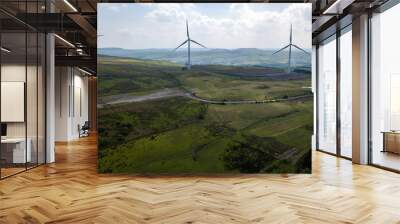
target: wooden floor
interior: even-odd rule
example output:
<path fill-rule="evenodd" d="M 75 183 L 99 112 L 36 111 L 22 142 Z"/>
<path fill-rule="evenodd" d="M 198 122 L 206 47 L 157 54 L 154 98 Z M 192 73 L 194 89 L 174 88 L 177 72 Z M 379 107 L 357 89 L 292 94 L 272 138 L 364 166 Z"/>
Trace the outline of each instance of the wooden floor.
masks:
<path fill-rule="evenodd" d="M 0 181 L 0 223 L 119 223 L 166 223 L 170 224 L 185 223 L 211 223 L 215 224 L 230 223 L 371 223 L 375 224 L 400 223 L 400 175 L 372 167 L 353 165 L 348 161 L 318 152 L 313 153 L 313 175 L 268 175 L 216 177 L 138 177 L 122 175 L 100 175 L 96 173 L 96 146 L 94 138 L 87 138 L 83 141 L 57 145 L 57 163 L 40 167 Z"/>
<path fill-rule="evenodd" d="M 2 178 L 5 177 L 13 175 L 17 173 L 19 173 L 25 171 L 26 169 L 25 167 L 21 168 L 8 167 L 6 168 L 1 168 L 1 176 Z"/>
<path fill-rule="evenodd" d="M 373 162 L 378 165 L 386 167 L 397 170 L 400 170 L 400 155 L 398 154 L 393 153 L 389 152 L 382 152 L 378 150 L 375 150 L 373 154 Z"/>

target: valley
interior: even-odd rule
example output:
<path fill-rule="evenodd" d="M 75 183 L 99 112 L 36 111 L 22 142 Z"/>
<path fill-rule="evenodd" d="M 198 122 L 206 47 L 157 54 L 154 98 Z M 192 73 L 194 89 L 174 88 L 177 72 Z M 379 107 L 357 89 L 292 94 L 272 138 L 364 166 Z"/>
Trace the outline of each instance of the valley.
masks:
<path fill-rule="evenodd" d="M 310 74 L 302 70 L 287 74 L 283 69 L 254 66 L 204 65 L 194 65 L 192 70 L 186 70 L 174 62 L 105 56 L 99 56 L 99 92 L 98 96 L 99 114 L 99 172 L 176 174 L 243 173 L 258 173 L 262 172 L 275 173 L 307 173 L 311 172 L 310 149 L 310 141 L 312 130 L 312 94 L 307 87 L 311 85 Z"/>

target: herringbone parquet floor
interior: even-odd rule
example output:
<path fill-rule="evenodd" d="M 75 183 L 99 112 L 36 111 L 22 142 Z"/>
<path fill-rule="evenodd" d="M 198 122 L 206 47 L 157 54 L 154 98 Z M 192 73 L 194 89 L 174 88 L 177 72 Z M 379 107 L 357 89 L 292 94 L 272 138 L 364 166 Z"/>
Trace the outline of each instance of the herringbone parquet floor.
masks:
<path fill-rule="evenodd" d="M 210 223 L 214 224 L 227 223 L 369 223 L 373 224 L 400 223 L 400 175 L 368 166 L 351 165 L 351 162 L 318 152 L 313 153 L 313 175 L 264 175 L 217 177 L 139 177 L 124 175 L 100 175 L 96 173 L 96 150 L 95 137 L 67 144 L 57 144 L 57 163 L 40 167 L 10 178 L 0 181 L 0 223 L 119 223 L 166 223 L 170 224 L 187 223 Z"/>

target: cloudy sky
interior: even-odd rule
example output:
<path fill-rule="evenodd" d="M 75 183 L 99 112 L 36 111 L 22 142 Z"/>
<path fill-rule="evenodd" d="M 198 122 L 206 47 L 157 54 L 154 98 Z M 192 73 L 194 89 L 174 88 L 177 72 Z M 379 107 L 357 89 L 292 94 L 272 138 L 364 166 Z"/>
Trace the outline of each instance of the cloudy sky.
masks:
<path fill-rule="evenodd" d="M 118 47 L 128 49 L 163 48 L 174 48 L 184 41 L 186 37 L 186 19 L 188 20 L 191 38 L 210 48 L 279 48 L 288 44 L 290 24 L 293 24 L 293 43 L 304 48 L 311 48 L 311 4 L 292 4 L 250 3 L 246 4 L 240 3 L 183 4 L 161 3 L 154 4 L 150 3 L 101 3 L 98 7 L 98 47 Z"/>

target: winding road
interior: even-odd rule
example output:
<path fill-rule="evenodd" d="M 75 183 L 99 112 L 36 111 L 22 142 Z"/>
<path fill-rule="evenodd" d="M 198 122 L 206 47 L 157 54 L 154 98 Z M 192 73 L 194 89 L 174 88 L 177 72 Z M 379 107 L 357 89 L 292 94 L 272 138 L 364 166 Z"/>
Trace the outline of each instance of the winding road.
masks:
<path fill-rule="evenodd" d="M 170 89 L 166 88 L 146 95 L 135 96 L 127 94 L 116 95 L 105 97 L 98 103 L 100 108 L 106 105 L 111 105 L 123 103 L 142 102 L 144 101 L 155 100 L 166 98 L 177 97 L 177 96 L 189 98 L 195 100 L 206 103 L 213 104 L 249 104 L 270 103 L 286 101 L 291 101 L 309 98 L 313 96 L 311 94 L 292 97 L 278 99 L 258 100 L 212 100 L 206 99 L 199 97 L 192 93 L 184 90 L 178 89 Z"/>

